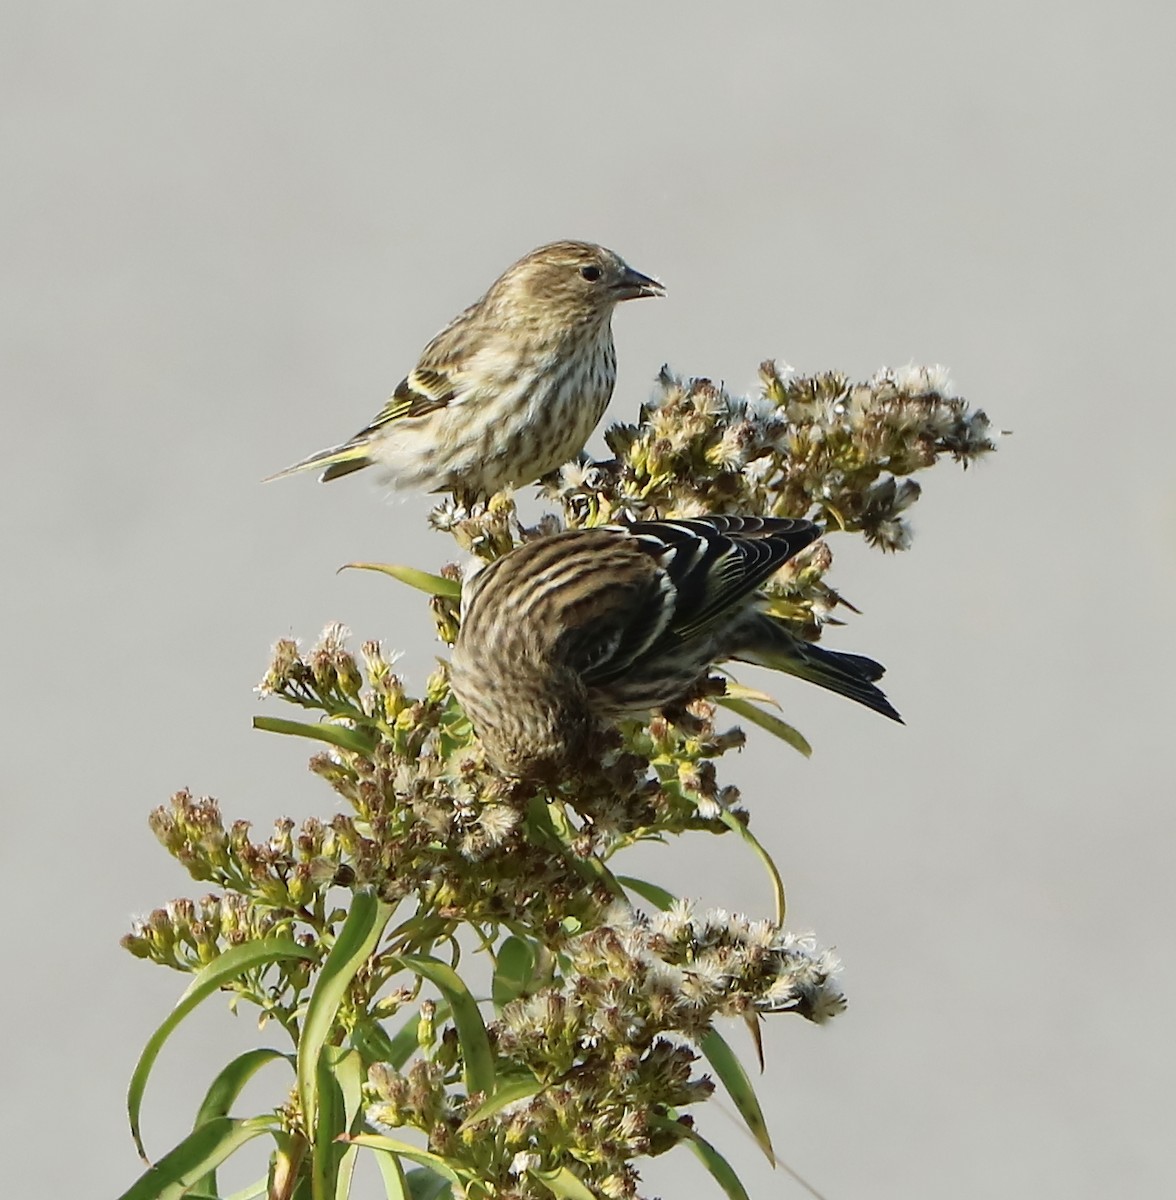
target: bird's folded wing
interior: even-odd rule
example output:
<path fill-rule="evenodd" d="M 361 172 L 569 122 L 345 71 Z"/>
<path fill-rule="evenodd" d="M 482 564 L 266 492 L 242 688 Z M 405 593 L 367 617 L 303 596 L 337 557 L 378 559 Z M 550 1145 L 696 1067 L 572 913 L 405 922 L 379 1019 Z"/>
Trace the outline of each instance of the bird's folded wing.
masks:
<path fill-rule="evenodd" d="M 667 521 L 633 525 L 642 546 L 657 559 L 676 591 L 674 613 L 665 632 L 684 641 L 701 634 L 752 593 L 784 563 L 819 536 L 819 530 L 807 521 L 736 517 L 724 519 Z"/>
<path fill-rule="evenodd" d="M 457 393 L 453 378 L 449 373 L 418 367 L 399 384 L 392 396 L 380 412 L 365 429 L 351 441 L 356 441 L 392 422 L 407 418 L 418 417 L 445 407 L 453 400 Z"/>

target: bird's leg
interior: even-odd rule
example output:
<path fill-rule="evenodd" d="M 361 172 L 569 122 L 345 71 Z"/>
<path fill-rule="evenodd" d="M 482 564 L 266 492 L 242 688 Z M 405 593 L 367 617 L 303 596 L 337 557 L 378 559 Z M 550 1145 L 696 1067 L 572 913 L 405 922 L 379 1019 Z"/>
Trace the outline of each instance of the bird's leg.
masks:
<path fill-rule="evenodd" d="M 664 719 L 690 737 L 707 736 L 713 727 L 713 707 L 707 703 L 712 698 L 726 693 L 726 679 L 717 675 L 705 675 L 676 701 L 661 708 L 660 713 Z M 689 710 L 699 701 L 704 701 L 701 714 Z"/>
<path fill-rule="evenodd" d="M 476 491 L 459 486 L 453 489 L 453 497 L 455 505 L 459 512 L 463 513 L 466 518 L 472 517 L 475 512 L 475 506 L 478 496 Z"/>
<path fill-rule="evenodd" d="M 660 714 L 667 722 L 688 736 L 697 738 L 701 736 L 709 726 L 708 722 L 689 711 L 684 702 L 662 707 Z"/>

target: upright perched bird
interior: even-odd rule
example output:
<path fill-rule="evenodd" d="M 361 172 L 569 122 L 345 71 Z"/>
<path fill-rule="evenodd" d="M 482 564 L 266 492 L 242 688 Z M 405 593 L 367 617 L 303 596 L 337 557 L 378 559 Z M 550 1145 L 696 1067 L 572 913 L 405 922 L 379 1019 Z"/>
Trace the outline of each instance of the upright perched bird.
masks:
<path fill-rule="evenodd" d="M 326 482 L 374 464 L 392 486 L 451 492 L 465 500 L 486 496 L 506 487 L 528 484 L 579 454 L 602 416 L 614 390 L 616 364 L 610 317 L 619 301 L 664 295 L 662 284 L 632 269 L 611 250 L 585 242 L 563 241 L 539 247 L 508 268 L 478 301 L 461 313 L 426 346 L 418 362 L 374 420 L 345 443 L 312 455 L 269 478 L 276 479 L 308 468 L 324 468 L 319 480 Z"/>
<path fill-rule="evenodd" d="M 894 720 L 902 720 L 874 683 L 885 669 L 869 658 L 827 650 L 801 640 L 755 604 L 755 591 L 785 562 L 820 536 L 819 527 L 805 520 L 711 515 L 705 518 L 640 522 L 561 532 L 525 543 L 476 573 L 463 586 L 461 626 L 451 662 L 451 689 L 471 720 L 491 761 L 505 774 L 529 778 L 557 778 L 583 759 L 596 723 L 643 715 L 681 700 L 715 662 L 734 659 L 765 665 L 799 676 L 855 700 Z"/>

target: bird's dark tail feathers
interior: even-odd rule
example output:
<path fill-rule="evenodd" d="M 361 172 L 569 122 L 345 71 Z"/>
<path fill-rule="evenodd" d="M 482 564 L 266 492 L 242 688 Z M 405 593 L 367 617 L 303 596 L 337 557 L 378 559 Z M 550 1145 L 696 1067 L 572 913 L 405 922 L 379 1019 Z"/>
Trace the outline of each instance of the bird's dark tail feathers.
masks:
<path fill-rule="evenodd" d="M 740 627 L 736 647 L 729 652 L 731 657 L 788 673 L 851 699 L 899 723 L 903 723 L 900 715 L 875 683 L 886 671 L 877 661 L 861 655 L 829 650 L 796 637 L 782 621 L 759 613 Z"/>

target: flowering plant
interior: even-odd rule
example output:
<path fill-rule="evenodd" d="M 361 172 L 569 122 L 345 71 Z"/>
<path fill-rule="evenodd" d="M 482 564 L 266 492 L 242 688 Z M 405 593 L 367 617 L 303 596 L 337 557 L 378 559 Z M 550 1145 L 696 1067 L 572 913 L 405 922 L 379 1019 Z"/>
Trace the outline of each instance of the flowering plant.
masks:
<path fill-rule="evenodd" d="M 610 732 L 596 772 L 543 786 L 503 776 L 487 765 L 473 729 L 451 694 L 444 664 L 413 698 L 375 640 L 352 653 L 345 628 L 331 624 L 310 652 L 280 640 L 259 691 L 319 715 L 314 723 L 262 715 L 256 727 L 319 742 L 311 767 L 345 803 L 330 821 L 278 819 L 271 837 L 253 841 L 247 822 L 223 823 L 217 803 L 182 791 L 150 818 L 161 844 L 213 894 L 160 907 L 122 939 L 130 953 L 191 975 L 187 991 L 144 1049 L 128 1093 L 131 1129 L 141 1154 L 140 1117 L 147 1080 L 166 1038 L 194 1007 L 220 990 L 253 1007 L 288 1046 L 255 1048 L 225 1064 L 210 1082 L 191 1134 L 148 1169 L 123 1197 L 218 1197 L 217 1168 L 247 1141 L 266 1136 L 274 1143 L 267 1174 L 238 1197 L 347 1197 L 359 1152 L 373 1153 L 389 1197 L 636 1197 L 639 1158 L 688 1145 L 729 1197 L 745 1195 L 734 1168 L 699 1134 L 691 1108 L 722 1085 L 767 1156 L 772 1144 L 749 1076 L 716 1026 L 718 1018 L 741 1017 L 759 1043 L 761 1020 L 786 1011 L 823 1023 L 844 1009 L 834 955 L 785 926 L 784 886 L 734 787 L 719 784 L 716 760 L 745 743 L 743 730 L 720 725 L 724 708 L 808 754 L 803 735 L 770 710 L 771 698 L 719 675 L 705 680 L 679 714 L 624 721 Z M 507 493 L 474 510 L 443 502 L 430 518 L 467 552 L 488 562 L 541 534 L 625 520 L 736 513 L 806 517 L 890 551 L 910 545 L 906 512 L 920 492 L 910 475 L 947 454 L 966 465 L 995 447 L 988 419 L 955 395 L 942 369 L 903 368 L 855 385 L 837 374 L 804 377 L 767 363 L 758 395 L 734 396 L 705 380 L 681 380 L 664 371 L 637 422 L 608 430 L 611 462 L 571 464 L 543 482 L 555 512 L 526 529 Z M 661 840 L 692 830 L 739 836 L 769 872 L 776 911 L 758 919 L 698 909 L 654 882 L 616 872 L 620 854 L 638 841 Z M 825 580 L 833 556 L 822 541 L 775 574 L 762 603 L 809 641 L 845 602 Z M 426 591 L 441 640 L 457 637 L 461 581 L 454 565 L 435 575 L 396 565 L 361 563 Z M 240 1118 L 229 1113 L 255 1073 L 280 1062 L 293 1081 L 268 1112 Z"/>

